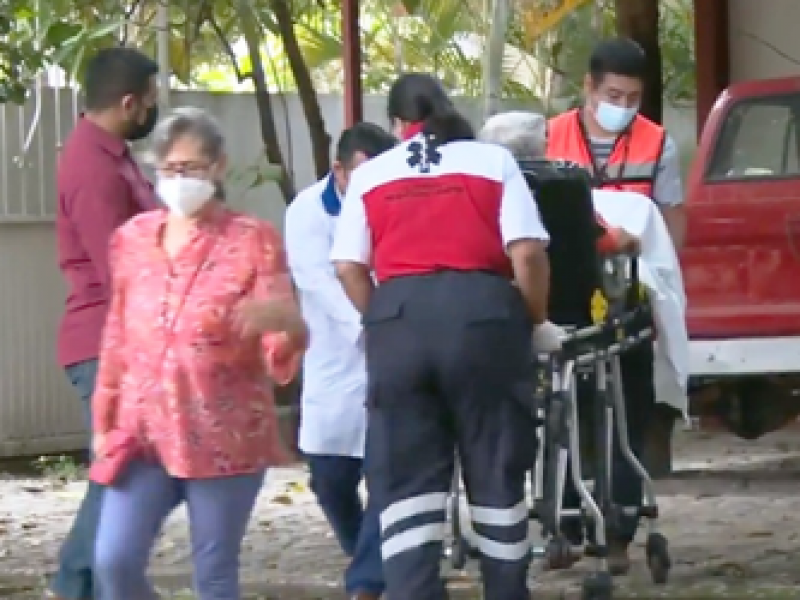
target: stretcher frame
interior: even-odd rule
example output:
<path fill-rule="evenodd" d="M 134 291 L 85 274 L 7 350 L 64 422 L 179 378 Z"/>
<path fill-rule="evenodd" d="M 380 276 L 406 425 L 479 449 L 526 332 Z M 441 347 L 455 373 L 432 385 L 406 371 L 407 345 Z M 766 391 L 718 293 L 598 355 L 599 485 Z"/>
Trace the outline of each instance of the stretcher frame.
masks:
<path fill-rule="evenodd" d="M 652 342 L 655 333 L 650 305 L 646 300 L 637 302 L 631 309 L 631 291 L 639 289 L 636 259 L 632 259 L 625 275 L 620 275 L 619 260 L 602 286 L 610 302 L 609 310 L 603 322 L 588 327 L 569 329 L 560 350 L 551 354 L 538 356 L 534 369 L 539 375 L 536 400 L 532 405 L 540 425 L 537 429 L 538 455 L 533 471 L 533 505 L 530 517 L 541 525 L 545 544 L 532 547 L 532 557 L 543 559 L 551 569 L 569 568 L 575 561 L 573 546 L 561 532 L 562 518 L 577 518 L 594 531 L 593 542 L 585 544 L 585 554 L 596 558 L 595 570 L 583 580 L 582 600 L 610 600 L 614 592 L 608 561 L 607 525 L 614 530 L 621 516 L 638 516 L 647 520 L 646 556 L 654 584 L 666 584 L 671 565 L 666 538 L 658 531 L 657 521 L 659 512 L 652 478 L 633 452 L 630 445 L 619 356 L 638 345 Z M 598 451 L 595 456 L 594 489 L 590 490 L 582 475 L 581 440 L 577 378 L 587 374 L 594 376 L 596 391 L 593 406 L 595 413 L 594 433 Z M 619 506 L 613 502 L 612 473 L 615 433 L 621 452 L 643 483 L 643 501 L 640 507 Z M 462 534 L 459 516 L 461 477 L 456 456 L 456 468 L 449 506 L 452 535 L 451 544 L 445 551 L 455 569 L 463 568 L 468 558 L 477 558 L 481 553 L 469 545 Z M 568 464 L 582 505 L 579 509 L 564 509 L 563 502 Z M 628 280 L 621 284 L 621 276 Z"/>

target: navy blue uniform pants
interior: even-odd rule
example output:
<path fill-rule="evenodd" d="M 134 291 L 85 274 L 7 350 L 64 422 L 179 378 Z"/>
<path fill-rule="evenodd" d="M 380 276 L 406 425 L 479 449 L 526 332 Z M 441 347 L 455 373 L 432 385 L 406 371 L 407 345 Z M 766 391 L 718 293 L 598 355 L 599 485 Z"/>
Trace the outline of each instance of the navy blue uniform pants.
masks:
<path fill-rule="evenodd" d="M 527 507 L 524 492 L 525 475 L 535 460 L 536 447 L 534 417 L 525 403 L 531 400 L 530 323 L 519 291 L 507 280 L 487 273 L 445 273 L 392 279 L 378 287 L 365 317 L 368 390 L 367 486 L 379 510 L 387 600 L 440 600 L 448 596 L 440 575 L 446 499 L 452 484 L 455 451 L 459 453 L 473 527 L 478 539 L 486 600 L 528 600 L 527 575 L 530 559 Z"/>
<path fill-rule="evenodd" d="M 379 596 L 383 593 L 384 587 L 380 549 L 380 535 L 377 510 L 369 499 L 365 508 L 359 494 L 359 486 L 363 476 L 363 459 L 345 456 L 321 455 L 307 455 L 310 474 L 310 485 L 342 549 L 351 561 L 345 573 L 345 591 L 351 596 L 360 593 L 367 593 Z"/>

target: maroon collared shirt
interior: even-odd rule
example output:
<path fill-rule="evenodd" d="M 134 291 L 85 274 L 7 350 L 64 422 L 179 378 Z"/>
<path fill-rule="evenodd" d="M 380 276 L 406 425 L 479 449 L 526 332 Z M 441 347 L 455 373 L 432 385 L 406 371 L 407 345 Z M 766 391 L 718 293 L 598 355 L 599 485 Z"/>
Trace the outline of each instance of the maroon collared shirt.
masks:
<path fill-rule="evenodd" d="M 124 141 L 82 117 L 65 144 L 59 158 L 57 178 L 58 204 L 56 225 L 58 240 L 59 266 L 68 286 L 68 295 L 58 337 L 58 358 L 61 365 L 67 366 L 98 357 L 101 335 L 110 299 L 109 242 L 114 231 L 133 216 L 157 206 L 152 186 L 135 163 Z"/>

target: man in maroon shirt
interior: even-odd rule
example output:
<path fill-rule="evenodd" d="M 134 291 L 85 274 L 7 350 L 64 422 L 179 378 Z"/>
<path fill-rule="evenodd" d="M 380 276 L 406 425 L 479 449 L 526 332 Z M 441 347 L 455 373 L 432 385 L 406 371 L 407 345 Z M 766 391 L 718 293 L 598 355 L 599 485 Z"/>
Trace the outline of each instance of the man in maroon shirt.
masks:
<path fill-rule="evenodd" d="M 88 64 L 83 87 L 86 109 L 64 147 L 59 160 L 57 180 L 58 198 L 57 226 L 59 265 L 69 289 L 58 339 L 58 358 L 83 402 L 87 425 L 91 428 L 91 402 L 97 371 L 100 339 L 110 296 L 108 248 L 110 237 L 117 227 L 140 212 L 155 208 L 156 202 L 152 189 L 132 158 L 127 142 L 144 138 L 152 131 L 157 119 L 157 63 L 132 48 L 115 47 L 100 51 Z M 93 585 L 92 567 L 95 537 L 102 489 L 92 482 L 88 488 L 71 530 L 61 549 L 59 569 L 51 584 L 47 597 L 64 600 L 88 600 L 99 596 Z"/>

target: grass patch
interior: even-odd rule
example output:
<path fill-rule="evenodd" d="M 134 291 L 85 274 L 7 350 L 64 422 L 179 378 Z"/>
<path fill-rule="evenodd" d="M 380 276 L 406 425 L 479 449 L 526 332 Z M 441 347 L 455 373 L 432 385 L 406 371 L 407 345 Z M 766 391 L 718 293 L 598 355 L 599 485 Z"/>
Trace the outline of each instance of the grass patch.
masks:
<path fill-rule="evenodd" d="M 66 455 L 57 455 L 55 456 L 41 456 L 34 460 L 32 466 L 42 477 L 66 483 L 85 479 L 86 473 L 86 468 L 81 464 L 76 461 L 74 457 Z"/>

